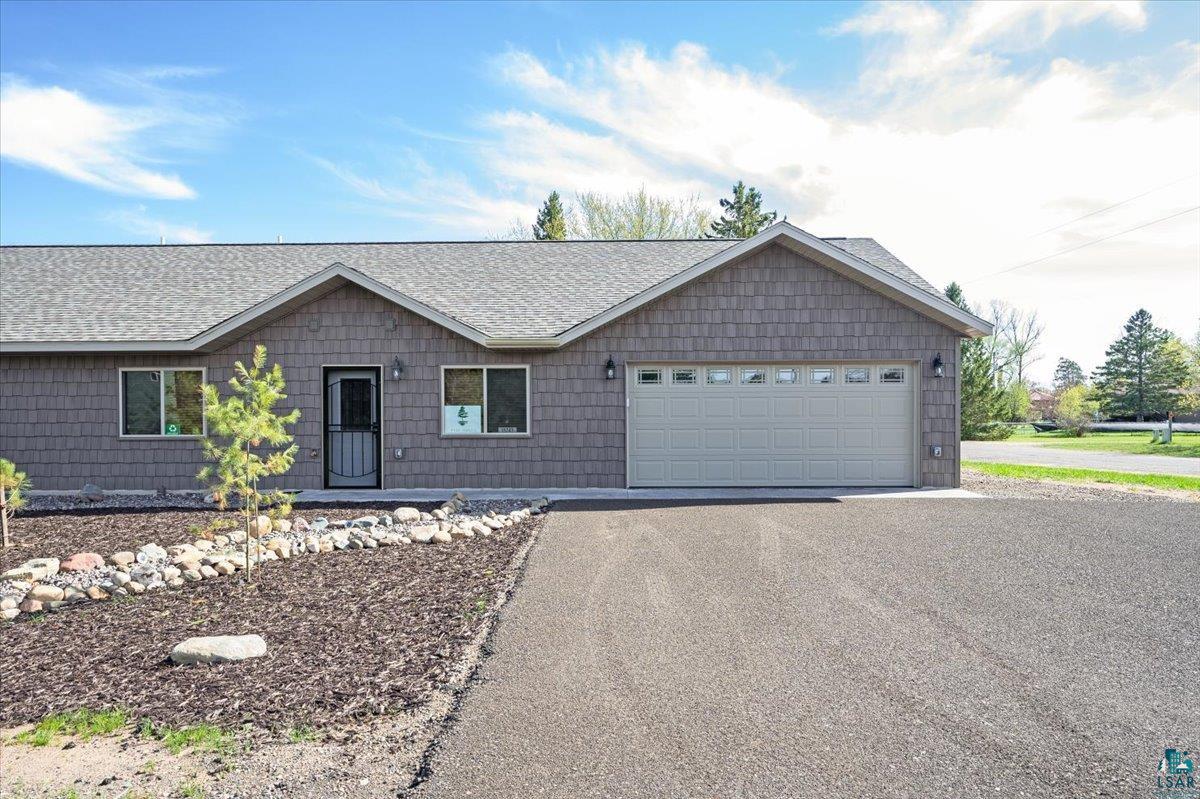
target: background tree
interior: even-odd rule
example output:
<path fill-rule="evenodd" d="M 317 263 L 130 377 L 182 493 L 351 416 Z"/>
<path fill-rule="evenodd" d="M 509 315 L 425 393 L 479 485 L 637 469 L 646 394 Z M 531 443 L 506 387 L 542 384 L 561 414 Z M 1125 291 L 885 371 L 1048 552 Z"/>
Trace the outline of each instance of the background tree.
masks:
<path fill-rule="evenodd" d="M 777 211 L 763 212 L 762 207 L 762 195 L 755 187 L 746 187 L 740 179 L 733 187 L 733 199 L 721 199 L 722 216 L 711 224 L 711 233 L 706 234 L 708 238 L 735 238 L 742 239 L 752 237 L 777 219 Z"/>
<path fill-rule="evenodd" d="M 6 459 L 0 458 L 0 525 L 3 529 L 0 533 L 0 540 L 3 548 L 11 547 L 11 541 L 9 524 L 11 519 L 25 504 L 24 493 L 33 488 L 25 473 L 18 470 L 13 462 Z"/>
<path fill-rule="evenodd" d="M 1036 311 L 1023 311 L 1019 309 L 1012 309 L 1006 318 L 1006 326 L 1001 332 L 1008 360 L 1013 370 L 1015 382 L 1025 383 L 1028 368 L 1043 357 L 1038 352 L 1045 325 L 1040 319 Z"/>
<path fill-rule="evenodd" d="M 1081 383 L 1066 387 L 1060 394 L 1055 404 L 1055 420 L 1061 429 L 1065 430 L 1076 436 L 1083 436 L 1088 432 L 1089 426 L 1099 409 L 1099 403 L 1091 399 L 1089 389 Z"/>
<path fill-rule="evenodd" d="M 568 225 L 571 238 L 598 240 L 637 239 L 673 239 L 701 237 L 711 221 L 711 214 L 701 204 L 697 195 L 677 200 L 649 195 L 644 187 L 621 197 L 612 197 L 596 193 L 578 194 L 576 207 L 569 217 Z"/>
<path fill-rule="evenodd" d="M 277 363 L 269 370 L 265 369 L 267 350 L 262 344 L 254 348 L 251 369 L 239 361 L 234 364 L 235 375 L 228 382 L 232 395 L 222 400 L 215 385 L 203 385 L 204 404 L 210 434 L 203 442 L 204 455 L 215 463 L 200 470 L 198 478 L 210 486 L 219 507 L 224 510 L 234 497 L 240 501 L 246 528 L 245 556 L 246 582 L 252 582 L 252 552 L 257 534 L 263 534 L 257 523 L 262 508 L 269 508 L 276 514 L 285 515 L 290 512 L 290 495 L 278 490 L 260 491 L 258 483 L 265 478 L 284 474 L 291 468 L 298 448 L 286 428 L 300 420 L 298 408 L 280 417 L 274 410 L 275 405 L 287 397 L 281 367 Z M 225 439 L 224 445 L 213 438 L 212 434 Z"/>
<path fill-rule="evenodd" d="M 1094 372 L 1093 381 L 1104 412 L 1112 416 L 1133 416 L 1144 422 L 1146 415 L 1170 411 L 1180 399 L 1172 394 L 1186 384 L 1187 365 L 1178 348 L 1163 349 L 1172 336 L 1168 331 L 1154 325 L 1151 313 L 1140 308 L 1124 325 L 1124 334 L 1106 350 L 1106 361 Z"/>
<path fill-rule="evenodd" d="M 1053 386 L 1056 393 L 1072 387 L 1085 384 L 1086 380 L 1083 370 L 1076 361 L 1065 358 L 1059 358 L 1053 377 Z"/>
<path fill-rule="evenodd" d="M 1003 388 L 1002 395 L 1005 421 L 1014 422 L 1026 422 L 1031 420 L 1032 403 L 1030 388 L 1024 383 L 1019 381 L 1013 381 Z"/>
<path fill-rule="evenodd" d="M 542 241 L 548 240 L 559 241 L 567 239 L 567 219 L 558 191 L 552 191 L 539 212 L 532 230 L 534 239 Z"/>
<path fill-rule="evenodd" d="M 969 440 L 984 440 L 1005 438 L 1011 435 L 1012 429 L 1000 423 L 1011 409 L 1005 402 L 1005 393 L 996 374 L 991 344 L 985 339 L 964 339 L 961 343 L 960 365 L 961 375 L 960 417 L 962 438 Z M 967 302 L 960 286 L 952 282 L 945 291 L 947 298 L 966 311 L 974 312 Z"/>

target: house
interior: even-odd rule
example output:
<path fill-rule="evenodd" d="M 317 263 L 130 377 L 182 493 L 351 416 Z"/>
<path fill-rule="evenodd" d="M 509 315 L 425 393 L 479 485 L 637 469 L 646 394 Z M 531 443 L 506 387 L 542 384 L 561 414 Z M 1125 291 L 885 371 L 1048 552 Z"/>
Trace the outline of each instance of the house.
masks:
<path fill-rule="evenodd" d="M 1053 393 L 1038 388 L 1034 388 L 1029 391 L 1031 416 L 1035 420 L 1049 420 L 1053 419 L 1055 414 L 1056 398 Z"/>
<path fill-rule="evenodd" d="M 3 247 L 0 256 L 0 454 L 20 464 L 38 489 L 76 490 L 89 480 L 109 489 L 195 489 L 205 423 L 197 389 L 201 382 L 223 383 L 259 342 L 282 365 L 290 394 L 283 408 L 300 407 L 297 462 L 284 481 L 288 488 L 355 487 L 957 486 L 959 478 L 959 339 L 990 333 L 990 324 L 960 309 L 871 238 L 821 239 L 781 222 L 747 240 Z"/>

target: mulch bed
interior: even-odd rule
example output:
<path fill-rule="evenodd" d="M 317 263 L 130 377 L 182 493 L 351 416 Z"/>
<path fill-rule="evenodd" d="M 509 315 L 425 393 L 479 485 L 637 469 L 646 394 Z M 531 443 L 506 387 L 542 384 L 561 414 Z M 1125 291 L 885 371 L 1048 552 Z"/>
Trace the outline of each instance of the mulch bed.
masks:
<path fill-rule="evenodd" d="M 245 588 L 241 575 L 103 603 L 91 603 L 4 626 L 0 657 L 0 725 L 34 722 L 52 713 L 83 707 L 124 706 L 136 717 L 174 726 L 207 722 L 231 728 L 248 723 L 274 730 L 305 726 L 316 728 L 344 725 L 418 706 L 438 686 L 485 621 L 480 606 L 490 606 L 511 572 L 513 557 L 541 523 L 542 517 L 534 517 L 488 538 L 464 539 L 448 545 L 403 545 L 298 557 L 266 564 L 256 575 L 257 588 Z M 71 518 L 92 532 L 66 547 L 60 530 L 54 553 L 86 549 L 106 553 L 120 547 L 168 538 L 148 533 L 146 525 L 206 523 L 215 511 L 172 512 Z M 167 656 L 175 644 L 190 636 L 260 633 L 269 644 L 266 657 L 227 665 L 180 667 L 170 665 Z M 37 540 L 42 520 L 61 516 L 23 519 L 30 540 Z M 352 518 L 361 505 L 329 514 L 331 518 Z"/>

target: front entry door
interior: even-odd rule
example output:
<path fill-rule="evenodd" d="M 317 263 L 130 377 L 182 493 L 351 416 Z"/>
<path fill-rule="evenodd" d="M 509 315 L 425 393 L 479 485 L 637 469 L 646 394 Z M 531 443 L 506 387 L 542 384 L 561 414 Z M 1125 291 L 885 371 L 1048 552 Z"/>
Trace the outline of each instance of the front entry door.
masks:
<path fill-rule="evenodd" d="M 378 368 L 327 368 L 325 372 L 324 418 L 325 422 L 325 485 L 329 488 L 381 488 L 380 461 L 380 372 Z"/>

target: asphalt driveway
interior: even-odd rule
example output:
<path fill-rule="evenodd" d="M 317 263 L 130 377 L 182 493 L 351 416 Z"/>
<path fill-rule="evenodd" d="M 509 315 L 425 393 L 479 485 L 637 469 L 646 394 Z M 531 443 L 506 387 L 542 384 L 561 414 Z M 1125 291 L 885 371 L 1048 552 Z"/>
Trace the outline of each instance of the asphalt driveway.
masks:
<path fill-rule="evenodd" d="M 1164 745 L 1200 750 L 1200 599 L 1197 595 L 1200 519 L 1195 504 L 901 499 L 816 503 L 651 507 L 559 503 L 549 520 L 514 599 L 505 609 L 480 676 L 430 761 L 431 778 L 412 793 L 422 797 L 796 797 L 1149 796 Z"/>
<path fill-rule="evenodd" d="M 1200 473 L 1200 459 L 1161 455 L 1140 455 L 1127 453 L 1063 449 L 1034 443 L 962 441 L 962 459 L 1017 464 L 1095 469 L 1131 472 L 1168 474 L 1199 477 Z"/>

